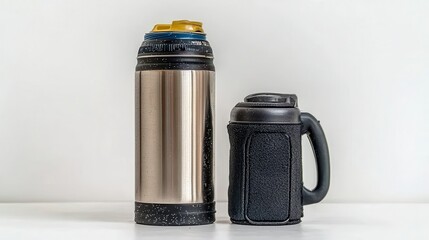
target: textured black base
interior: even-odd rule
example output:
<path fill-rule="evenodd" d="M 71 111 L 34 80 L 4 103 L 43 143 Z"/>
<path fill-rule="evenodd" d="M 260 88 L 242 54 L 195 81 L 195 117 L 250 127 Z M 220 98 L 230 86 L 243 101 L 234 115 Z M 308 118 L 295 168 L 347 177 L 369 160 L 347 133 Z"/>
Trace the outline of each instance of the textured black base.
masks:
<path fill-rule="evenodd" d="M 291 220 L 287 222 L 273 222 L 269 223 L 265 222 L 262 224 L 255 222 L 250 222 L 246 220 L 238 220 L 230 219 L 232 223 L 236 224 L 247 225 L 256 225 L 263 226 L 280 225 L 292 225 L 300 223 L 301 221 L 300 219 L 296 220 Z"/>
<path fill-rule="evenodd" d="M 139 224 L 151 225 L 172 226 L 195 225 L 199 225 L 210 224 L 215 221 L 215 202 L 207 203 L 183 204 L 159 204 L 145 203 L 135 202 L 135 222 Z"/>

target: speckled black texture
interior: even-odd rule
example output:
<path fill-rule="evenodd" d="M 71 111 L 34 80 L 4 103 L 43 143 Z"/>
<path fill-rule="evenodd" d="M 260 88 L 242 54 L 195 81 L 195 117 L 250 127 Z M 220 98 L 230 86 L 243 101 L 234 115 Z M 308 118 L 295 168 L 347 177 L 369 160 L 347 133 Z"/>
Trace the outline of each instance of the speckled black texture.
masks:
<path fill-rule="evenodd" d="M 214 202 L 214 179 L 213 174 L 214 162 L 213 155 L 214 157 L 213 148 L 213 141 L 214 143 L 213 134 L 213 120 L 214 122 L 213 115 L 210 105 L 211 105 L 210 99 L 206 102 L 207 106 L 205 108 L 207 112 L 205 115 L 206 116 L 205 123 L 205 129 L 203 143 L 203 156 L 202 175 L 203 197 L 203 202 Z"/>
<path fill-rule="evenodd" d="M 138 63 L 136 67 L 136 71 L 153 70 L 171 70 L 175 69 L 186 70 L 205 70 L 214 71 L 215 69 L 213 63 L 213 53 L 208 41 L 204 40 L 175 39 L 173 40 L 145 40 L 140 47 L 138 54 Z M 171 57 L 167 55 L 175 55 L 173 56 L 182 55 L 179 57 Z M 159 57 L 155 56 L 159 55 Z"/>
<path fill-rule="evenodd" d="M 228 198 L 229 215 L 233 223 L 263 225 L 294 224 L 299 223 L 303 215 L 302 196 L 303 185 L 302 180 L 301 141 L 301 124 L 249 124 L 229 123 L 228 129 L 230 140 L 230 170 Z"/>
<path fill-rule="evenodd" d="M 135 222 L 139 224 L 151 225 L 172 226 L 195 225 L 199 225 L 210 224 L 215 221 L 215 202 L 206 203 L 184 204 L 159 204 L 145 203 L 135 202 Z"/>

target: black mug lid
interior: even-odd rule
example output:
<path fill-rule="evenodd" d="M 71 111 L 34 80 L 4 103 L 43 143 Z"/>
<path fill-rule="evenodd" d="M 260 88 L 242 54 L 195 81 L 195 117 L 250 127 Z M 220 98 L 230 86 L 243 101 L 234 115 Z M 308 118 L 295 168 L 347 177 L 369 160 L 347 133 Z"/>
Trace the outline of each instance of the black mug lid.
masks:
<path fill-rule="evenodd" d="M 300 123 L 300 112 L 298 108 L 298 100 L 296 94 L 267 93 L 255 93 L 257 94 L 252 94 L 245 97 L 244 102 L 240 102 L 232 109 L 230 118 L 231 122 L 254 123 L 278 123 L 282 124 L 287 123 Z"/>
<path fill-rule="evenodd" d="M 269 103 L 278 104 L 284 107 L 297 107 L 297 96 L 294 94 L 290 94 L 270 93 L 255 93 L 257 94 L 252 94 L 247 96 L 244 100 L 245 102 L 260 103 Z"/>

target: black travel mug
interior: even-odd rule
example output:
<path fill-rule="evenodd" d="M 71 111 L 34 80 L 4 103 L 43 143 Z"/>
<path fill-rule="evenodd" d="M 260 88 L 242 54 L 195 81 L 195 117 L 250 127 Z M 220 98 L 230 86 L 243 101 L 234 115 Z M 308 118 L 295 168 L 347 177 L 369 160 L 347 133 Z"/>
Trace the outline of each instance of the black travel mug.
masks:
<path fill-rule="evenodd" d="M 303 215 L 303 205 L 311 204 L 319 202 L 325 197 L 329 189 L 330 173 L 329 153 L 326 139 L 323 131 L 317 119 L 309 113 L 301 113 L 297 106 L 297 96 L 292 94 L 260 93 L 247 96 L 244 101 L 237 104 L 232 110 L 228 130 L 230 142 L 230 170 L 228 196 L 228 208 L 231 221 L 238 224 L 271 225 L 295 224 L 300 222 Z M 302 173 L 302 160 L 301 137 L 306 133 L 313 148 L 317 169 L 317 185 L 314 190 L 309 190 L 303 186 Z"/>

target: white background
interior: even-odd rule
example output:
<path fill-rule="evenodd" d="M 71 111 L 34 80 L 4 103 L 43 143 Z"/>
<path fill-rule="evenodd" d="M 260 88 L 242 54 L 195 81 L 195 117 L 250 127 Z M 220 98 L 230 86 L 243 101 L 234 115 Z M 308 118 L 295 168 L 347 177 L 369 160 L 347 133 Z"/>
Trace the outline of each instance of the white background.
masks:
<path fill-rule="evenodd" d="M 160 0 L 142 1 L 88 1 L 32 1 L 0 0 L 0 202 L 52 201 L 134 201 L 134 71 L 137 51 L 145 33 L 156 23 L 168 23 L 174 19 L 202 20 L 215 54 L 216 78 L 216 199 L 227 200 L 229 146 L 226 129 L 231 108 L 249 93 L 272 91 L 298 94 L 300 109 L 310 112 L 321 120 L 330 146 L 332 171 L 330 192 L 324 202 L 429 202 L 429 1 L 356 0 L 312 1 L 261 0 L 173 1 Z M 312 153 L 305 138 L 304 183 L 314 187 L 315 175 Z"/>

